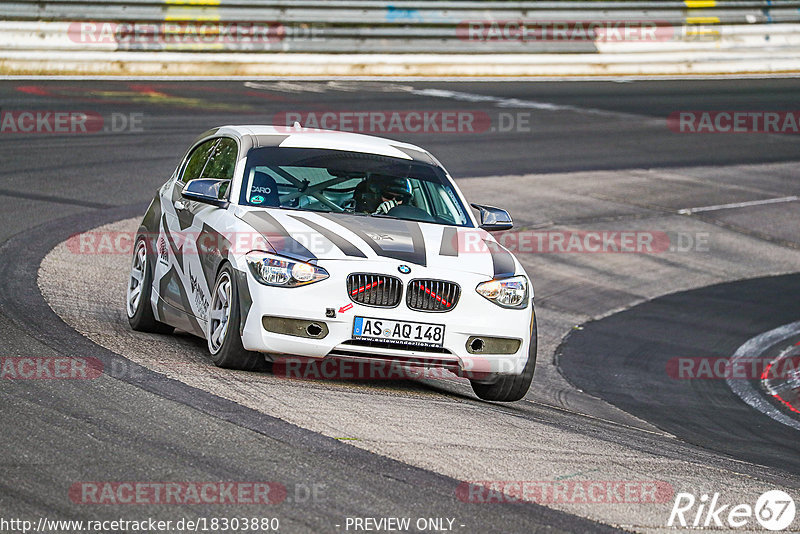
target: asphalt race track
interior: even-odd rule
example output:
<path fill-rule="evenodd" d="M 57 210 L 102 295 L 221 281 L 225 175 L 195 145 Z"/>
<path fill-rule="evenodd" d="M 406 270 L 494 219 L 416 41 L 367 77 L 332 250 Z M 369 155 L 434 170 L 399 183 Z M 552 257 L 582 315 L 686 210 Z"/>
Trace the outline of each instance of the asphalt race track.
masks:
<path fill-rule="evenodd" d="M 800 281 L 797 274 L 748 280 L 712 286 L 662 297 L 587 325 L 583 330 L 572 332 L 559 356 L 560 368 L 577 386 L 690 442 L 726 453 L 741 460 L 765 465 L 797 475 L 800 471 L 800 465 L 795 442 L 797 429 L 778 424 L 738 399 L 724 380 L 704 379 L 700 380 L 682 379 L 675 372 L 670 377 L 666 371 L 671 359 L 699 357 L 729 357 L 737 350 L 736 339 L 740 336 L 751 337 L 794 321 L 798 311 L 797 292 L 792 290 Z"/>
<path fill-rule="evenodd" d="M 518 82 L 72 81 L 0 80 L 2 114 L 80 112 L 96 118 L 97 132 L 52 133 L 41 123 L 33 132 L 16 132 L 0 116 L 0 329 L 1 357 L 95 357 L 105 371 L 93 380 L 0 380 L 2 410 L 0 504 L 4 518 L 101 519 L 277 517 L 283 532 L 353 532 L 352 518 L 447 518 L 456 532 L 665 532 L 676 493 L 720 493 L 726 503 L 754 503 L 761 493 L 776 488 L 800 497 L 797 431 L 748 406 L 723 380 L 679 380 L 669 376 L 669 360 L 685 357 L 728 358 L 752 337 L 800 319 L 798 301 L 800 136 L 791 134 L 680 134 L 667 127 L 668 115 L 686 110 L 775 111 L 795 109 L 800 97 L 800 79 L 598 82 Z M 215 369 L 205 354 L 205 343 L 188 335 L 160 336 L 131 332 L 122 305 L 130 256 L 120 253 L 76 254 L 69 237 L 95 229 L 129 233 L 194 137 L 214 125 L 272 123 L 290 113 L 332 112 L 469 112 L 483 126 L 474 131 L 373 132 L 431 149 L 458 181 L 468 199 L 509 208 L 520 232 L 653 232 L 668 239 L 667 245 L 645 253 L 516 252 L 535 282 L 540 345 L 534 385 L 525 400 L 507 405 L 480 402 L 461 380 L 352 381 L 285 380 L 262 373 L 238 373 Z M 271 481 L 286 487 L 286 500 L 269 506 L 238 504 L 86 504 L 70 490 L 78 483 L 124 482 Z M 653 501 L 631 498 L 601 502 L 552 496 L 539 502 L 471 502 L 458 491 L 462 481 L 535 481 L 548 484 L 656 483 L 668 490 Z M 797 414 L 773 403 L 774 408 L 793 420 Z"/>

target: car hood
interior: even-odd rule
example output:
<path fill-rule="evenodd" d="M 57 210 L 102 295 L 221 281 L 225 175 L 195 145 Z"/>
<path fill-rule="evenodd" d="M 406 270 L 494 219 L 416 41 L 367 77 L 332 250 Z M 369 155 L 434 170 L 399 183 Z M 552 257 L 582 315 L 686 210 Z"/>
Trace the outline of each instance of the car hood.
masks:
<path fill-rule="evenodd" d="M 411 268 L 415 265 L 432 268 L 475 273 L 493 277 L 511 276 L 516 272 L 516 265 L 512 254 L 502 247 L 484 230 L 394 219 L 390 218 L 263 208 L 254 209 L 238 208 L 235 215 L 267 240 L 275 253 L 303 261 L 328 260 L 360 260 L 385 261 L 395 265 L 406 264 Z"/>

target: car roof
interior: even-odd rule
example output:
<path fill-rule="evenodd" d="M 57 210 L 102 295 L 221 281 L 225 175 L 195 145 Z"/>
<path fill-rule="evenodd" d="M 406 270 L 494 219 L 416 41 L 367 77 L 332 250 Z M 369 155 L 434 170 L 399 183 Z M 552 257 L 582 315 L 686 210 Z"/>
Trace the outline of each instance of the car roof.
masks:
<path fill-rule="evenodd" d="M 438 161 L 426 150 L 411 144 L 375 136 L 346 132 L 289 126 L 261 125 L 228 125 L 216 128 L 205 133 L 202 137 L 210 135 L 233 135 L 237 137 L 249 137 L 255 147 L 281 147 L 331 149 L 382 155 L 425 162 L 426 163 L 439 165 Z"/>

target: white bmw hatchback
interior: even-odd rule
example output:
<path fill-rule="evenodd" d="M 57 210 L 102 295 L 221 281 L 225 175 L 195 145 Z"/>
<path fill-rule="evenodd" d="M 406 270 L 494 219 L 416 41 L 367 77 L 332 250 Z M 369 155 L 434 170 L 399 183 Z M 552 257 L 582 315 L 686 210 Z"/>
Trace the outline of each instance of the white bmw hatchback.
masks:
<path fill-rule="evenodd" d="M 126 304 L 130 324 L 135 330 L 168 333 L 177 328 L 205 338 L 215 365 L 252 371 L 281 356 L 381 360 L 414 367 L 443 367 L 470 379 L 475 393 L 485 400 L 510 401 L 520 400 L 529 389 L 536 361 L 536 327 L 531 280 L 515 257 L 497 243 L 488 231 L 510 230 L 512 220 L 505 210 L 476 204 L 478 221 L 450 176 L 429 152 L 409 144 L 359 134 L 267 126 L 226 126 L 207 131 L 195 141 L 169 180 L 158 190 L 137 233 Z"/>

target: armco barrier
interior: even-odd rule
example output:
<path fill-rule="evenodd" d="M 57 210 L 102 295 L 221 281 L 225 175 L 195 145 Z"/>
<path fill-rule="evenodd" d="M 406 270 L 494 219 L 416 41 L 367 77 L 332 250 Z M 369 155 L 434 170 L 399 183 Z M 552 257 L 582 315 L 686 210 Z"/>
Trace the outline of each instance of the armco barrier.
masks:
<path fill-rule="evenodd" d="M 203 73 L 203 64 L 226 64 L 219 74 L 432 74 L 440 67 L 452 75 L 508 74 L 601 74 L 689 72 L 800 71 L 800 1 L 787 0 L 537 1 L 471 1 L 281 0 L 15 0 L 0 2 L 0 72 L 22 72 L 27 70 L 79 72 L 108 61 L 112 72 L 151 73 L 172 69 L 177 73 Z M 347 58 L 309 65 L 307 54 L 351 55 L 352 69 L 343 68 Z M 176 62 L 198 65 L 198 69 L 174 67 Z"/>

